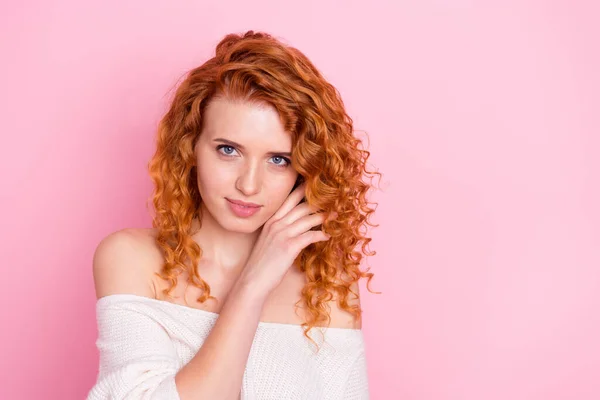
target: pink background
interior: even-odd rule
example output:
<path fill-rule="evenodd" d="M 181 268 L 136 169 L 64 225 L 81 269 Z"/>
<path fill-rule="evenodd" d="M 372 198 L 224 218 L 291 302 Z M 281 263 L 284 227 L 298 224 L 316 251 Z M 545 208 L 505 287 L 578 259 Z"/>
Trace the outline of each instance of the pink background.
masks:
<path fill-rule="evenodd" d="M 361 286 L 372 399 L 517 400 L 600 399 L 600 190 L 600 149 L 599 8 L 593 2 L 555 1 L 304 1 L 300 2 L 256 1 L 203 2 L 199 1 L 55 1 L 4 2 L 0 11 L 2 144 L 0 148 L 2 239 L 1 344 L 0 399 L 82 399 L 96 380 L 97 367 L 95 305 L 91 260 L 96 244 L 108 233 L 122 228 L 151 226 L 145 203 L 152 189 L 145 167 L 152 152 L 156 124 L 166 106 L 167 93 L 184 72 L 210 58 L 217 42 L 227 33 L 252 29 L 269 31 L 303 51 L 341 92 L 357 129 L 370 135 L 371 165 L 384 173 L 382 189 L 370 197 L 379 204 L 371 248 L 379 253 L 366 261 L 376 275 L 371 287 L 383 295 L 370 294 Z"/>

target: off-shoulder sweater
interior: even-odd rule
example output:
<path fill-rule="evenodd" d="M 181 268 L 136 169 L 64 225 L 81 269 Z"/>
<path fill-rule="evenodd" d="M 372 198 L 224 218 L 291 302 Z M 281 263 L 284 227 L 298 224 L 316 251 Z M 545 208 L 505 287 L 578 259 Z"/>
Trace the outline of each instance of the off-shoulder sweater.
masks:
<path fill-rule="evenodd" d="M 215 324 L 219 314 L 169 302 L 132 294 L 114 294 L 97 299 L 96 314 L 98 333 L 96 345 L 99 352 L 99 368 L 96 382 L 88 393 L 87 400 L 148 399 L 180 400 L 175 381 L 175 374 L 194 357 Z M 241 400 L 277 399 L 328 400 L 355 400 L 369 399 L 365 348 L 362 329 L 314 327 L 308 334 L 321 347 L 319 352 L 303 334 L 303 328 L 299 325 L 269 322 L 259 322 L 244 371 L 240 395 Z"/>

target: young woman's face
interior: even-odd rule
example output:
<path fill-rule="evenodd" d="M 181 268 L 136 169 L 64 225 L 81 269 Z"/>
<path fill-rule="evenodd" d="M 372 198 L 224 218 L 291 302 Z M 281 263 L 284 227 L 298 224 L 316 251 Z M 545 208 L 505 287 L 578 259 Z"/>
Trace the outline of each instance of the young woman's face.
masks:
<path fill-rule="evenodd" d="M 297 172 L 292 168 L 290 155 L 292 147 L 291 133 L 285 131 L 277 112 L 271 105 L 257 105 L 246 102 L 233 102 L 224 98 L 215 98 L 209 103 L 204 114 L 204 126 L 195 149 L 198 177 L 197 184 L 205 208 L 218 223 L 227 230 L 250 233 L 260 228 L 279 208 L 290 193 L 298 176 Z M 243 208 L 232 204 L 230 200 L 258 204 L 259 208 Z"/>

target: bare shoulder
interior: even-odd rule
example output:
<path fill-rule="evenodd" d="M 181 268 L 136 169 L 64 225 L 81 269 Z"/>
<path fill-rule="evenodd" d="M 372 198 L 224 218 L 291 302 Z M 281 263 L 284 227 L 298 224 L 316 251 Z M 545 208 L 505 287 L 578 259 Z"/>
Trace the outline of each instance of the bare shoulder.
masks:
<path fill-rule="evenodd" d="M 154 244 L 151 229 L 126 228 L 112 233 L 103 238 L 96 247 L 93 258 L 93 275 L 97 299 L 113 294 L 132 294 L 149 297 L 154 297 L 151 268 L 156 263 L 160 253 Z"/>
<path fill-rule="evenodd" d="M 352 329 L 362 329 L 362 318 L 355 319 L 354 315 L 341 308 L 338 304 L 337 298 L 335 296 L 334 299 L 329 302 L 330 309 L 330 327 L 334 327 Z M 349 293 L 348 298 L 348 305 L 352 306 L 356 305 L 360 308 L 360 295 L 358 283 L 355 283 L 350 286 L 352 292 L 357 294 Z"/>

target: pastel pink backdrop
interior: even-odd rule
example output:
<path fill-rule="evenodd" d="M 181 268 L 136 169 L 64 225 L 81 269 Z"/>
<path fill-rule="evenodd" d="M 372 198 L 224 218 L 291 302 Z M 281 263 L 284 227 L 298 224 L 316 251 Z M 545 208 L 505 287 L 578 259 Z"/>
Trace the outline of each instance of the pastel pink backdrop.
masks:
<path fill-rule="evenodd" d="M 166 106 L 167 93 L 182 74 L 210 57 L 217 42 L 227 33 L 251 29 L 269 31 L 302 50 L 340 90 L 358 130 L 370 136 L 371 164 L 383 173 L 382 189 L 370 197 L 379 203 L 371 247 L 379 253 L 366 261 L 376 274 L 371 287 L 383 295 L 371 294 L 361 285 L 372 399 L 450 400 L 479 399 L 543 400 L 600 398 L 600 286 L 599 97 L 598 7 L 593 2 L 476 1 L 237 1 L 221 2 L 101 1 L 5 2 L 0 13 L 2 143 L 0 150 L 2 225 L 1 357 L 0 399 L 82 399 L 96 380 L 97 367 L 95 305 L 91 260 L 96 244 L 108 233 L 122 228 L 151 226 L 145 202 L 152 188 L 145 168 L 152 151 L 156 124 Z"/>

